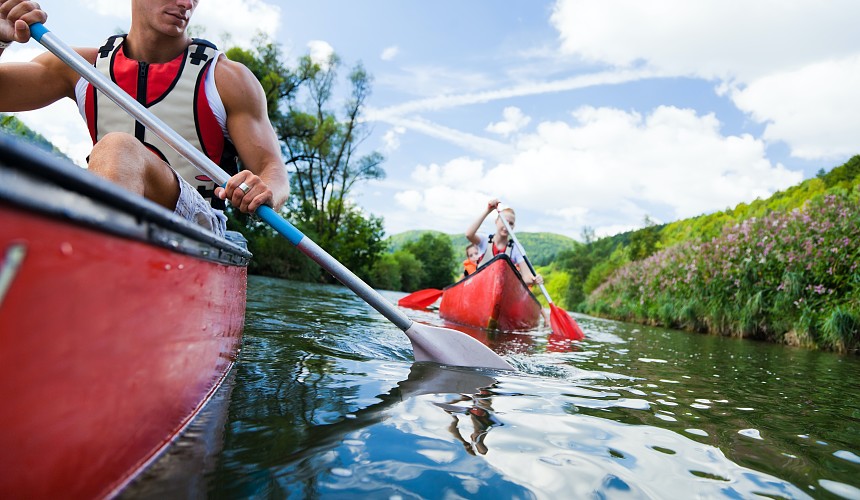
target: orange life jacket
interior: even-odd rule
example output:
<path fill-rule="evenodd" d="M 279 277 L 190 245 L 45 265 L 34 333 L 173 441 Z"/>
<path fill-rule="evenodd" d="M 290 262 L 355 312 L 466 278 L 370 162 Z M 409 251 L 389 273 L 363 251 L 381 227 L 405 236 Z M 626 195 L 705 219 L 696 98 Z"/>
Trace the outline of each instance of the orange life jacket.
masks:
<path fill-rule="evenodd" d="M 463 261 L 464 271 L 464 276 L 468 276 L 475 273 L 477 269 L 477 264 L 473 262 L 469 259 L 467 257 L 467 259 Z"/>

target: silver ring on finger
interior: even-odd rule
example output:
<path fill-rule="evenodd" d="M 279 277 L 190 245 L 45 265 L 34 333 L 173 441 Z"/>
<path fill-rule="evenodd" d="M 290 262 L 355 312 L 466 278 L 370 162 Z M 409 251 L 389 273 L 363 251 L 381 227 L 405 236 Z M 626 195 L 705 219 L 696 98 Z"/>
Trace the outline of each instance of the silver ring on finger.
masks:
<path fill-rule="evenodd" d="M 251 187 L 247 184 L 244 182 L 243 182 L 237 187 L 240 189 L 245 193 L 247 194 L 250 191 Z"/>

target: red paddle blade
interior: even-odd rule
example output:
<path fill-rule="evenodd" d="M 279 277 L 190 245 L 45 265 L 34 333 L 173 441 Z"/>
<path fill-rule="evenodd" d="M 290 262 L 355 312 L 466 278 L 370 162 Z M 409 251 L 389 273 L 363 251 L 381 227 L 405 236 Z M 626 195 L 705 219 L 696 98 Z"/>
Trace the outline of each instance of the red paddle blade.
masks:
<path fill-rule="evenodd" d="M 434 289 L 424 289 L 412 293 L 402 298 L 398 302 L 398 306 L 415 309 L 425 309 L 431 305 L 442 296 L 442 290 Z"/>
<path fill-rule="evenodd" d="M 568 313 L 554 304 L 550 304 L 550 322 L 553 332 L 570 340 L 580 340 L 584 338 L 584 333 Z"/>

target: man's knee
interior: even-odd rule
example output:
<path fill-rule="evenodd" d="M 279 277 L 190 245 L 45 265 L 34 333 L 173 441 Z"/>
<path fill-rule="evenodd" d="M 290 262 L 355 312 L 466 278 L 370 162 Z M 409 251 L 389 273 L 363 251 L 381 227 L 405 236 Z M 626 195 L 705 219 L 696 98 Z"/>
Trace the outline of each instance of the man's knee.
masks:
<path fill-rule="evenodd" d="M 91 152 L 89 160 L 90 165 L 105 166 L 117 166 L 123 164 L 139 164 L 139 161 L 135 161 L 129 162 L 128 159 L 139 160 L 142 154 L 146 152 L 146 148 L 133 136 L 127 133 L 115 132 L 107 134 L 96 143 Z"/>
<path fill-rule="evenodd" d="M 90 155 L 88 167 L 90 171 L 119 185 L 132 192 L 143 196 L 172 210 L 179 195 L 179 183 L 170 167 L 132 135 L 124 133 L 115 132 L 107 134 L 96 143 Z"/>

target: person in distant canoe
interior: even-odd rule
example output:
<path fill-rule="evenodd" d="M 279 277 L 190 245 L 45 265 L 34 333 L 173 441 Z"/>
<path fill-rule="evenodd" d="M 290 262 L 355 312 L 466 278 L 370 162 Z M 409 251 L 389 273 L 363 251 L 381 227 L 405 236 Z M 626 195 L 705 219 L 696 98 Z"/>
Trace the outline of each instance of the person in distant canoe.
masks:
<path fill-rule="evenodd" d="M 53 54 L 47 52 L 26 63 L 0 63 L 0 111 L 26 111 L 40 108 L 67 97 L 77 103 L 95 145 L 88 159 L 88 170 L 134 192 L 223 237 L 225 232 L 224 199 L 243 212 L 252 212 L 265 203 L 278 211 L 289 195 L 288 177 L 274 130 L 268 118 L 266 97 L 259 82 L 245 65 L 227 59 L 211 42 L 191 38 L 186 31 L 199 0 L 131 0 L 132 19 L 128 34 L 111 36 L 100 47 L 75 49 L 81 55 L 232 176 L 223 188 L 218 186 L 186 160 L 93 87 Z M 25 43 L 31 38 L 29 24 L 47 21 L 47 15 L 36 2 L 21 0 L 0 0 L 0 55 L 11 42 Z M 237 158 L 246 170 L 238 171 Z"/>
<path fill-rule="evenodd" d="M 477 269 L 477 266 L 481 256 L 481 254 L 476 244 L 470 244 L 466 248 L 466 254 L 467 258 L 463 261 L 464 271 L 464 277 L 475 273 Z"/>
<path fill-rule="evenodd" d="M 525 263 L 522 255 L 513 243 L 506 228 L 499 217 L 504 217 L 513 230 L 517 216 L 512 208 L 504 208 L 496 219 L 496 233 L 489 235 L 484 235 L 476 233 L 486 217 L 497 209 L 500 203 L 499 199 L 492 199 L 487 203 L 487 207 L 483 214 L 469 226 L 465 233 L 466 238 L 473 244 L 477 246 L 480 254 L 479 266 L 488 262 L 495 256 L 501 253 L 506 253 L 517 267 L 526 285 L 543 284 L 543 279 L 540 274 L 534 275 Z"/>

